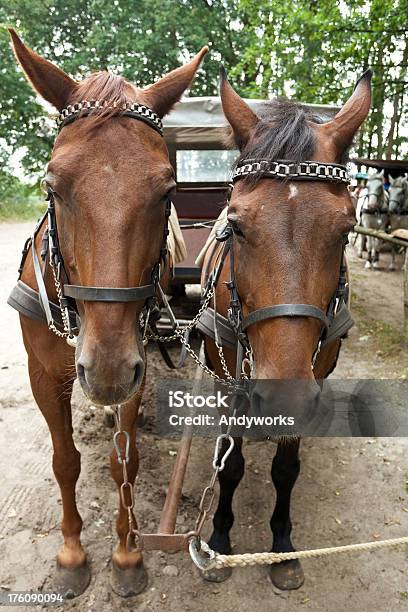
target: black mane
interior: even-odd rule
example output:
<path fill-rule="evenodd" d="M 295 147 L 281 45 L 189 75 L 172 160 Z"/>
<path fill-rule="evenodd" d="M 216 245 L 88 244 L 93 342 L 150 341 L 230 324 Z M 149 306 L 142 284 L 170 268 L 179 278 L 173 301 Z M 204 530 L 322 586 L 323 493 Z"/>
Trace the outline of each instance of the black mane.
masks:
<path fill-rule="evenodd" d="M 313 129 L 310 123 L 323 124 L 330 119 L 317 114 L 308 107 L 281 97 L 264 104 L 257 113 L 259 121 L 249 142 L 242 150 L 238 158 L 235 162 L 234 167 L 246 160 L 257 161 L 265 160 L 269 161 L 284 160 L 299 162 L 311 159 L 315 151 L 316 137 Z M 256 175 L 248 178 L 253 179 L 262 178 Z"/>

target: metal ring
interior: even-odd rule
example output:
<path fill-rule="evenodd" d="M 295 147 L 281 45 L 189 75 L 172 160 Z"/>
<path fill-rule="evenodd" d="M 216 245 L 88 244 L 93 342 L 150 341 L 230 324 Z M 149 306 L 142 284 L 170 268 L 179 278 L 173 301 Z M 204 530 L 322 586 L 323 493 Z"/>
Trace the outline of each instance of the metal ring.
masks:
<path fill-rule="evenodd" d="M 199 536 L 195 536 L 190 539 L 189 544 L 189 552 L 192 560 L 195 565 L 202 571 L 208 570 L 213 568 L 216 566 L 215 561 L 216 553 L 209 548 L 203 540 Z M 202 550 L 207 556 L 205 557 L 200 554 Z"/>

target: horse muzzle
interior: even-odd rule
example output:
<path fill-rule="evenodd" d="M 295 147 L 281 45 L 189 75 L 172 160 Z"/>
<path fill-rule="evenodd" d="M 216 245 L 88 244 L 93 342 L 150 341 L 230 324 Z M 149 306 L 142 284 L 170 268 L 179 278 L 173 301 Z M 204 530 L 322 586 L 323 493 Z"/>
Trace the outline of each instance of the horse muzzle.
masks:
<path fill-rule="evenodd" d="M 315 380 L 285 380 L 281 379 L 271 380 L 260 380 L 256 381 L 251 393 L 251 410 L 256 416 L 261 417 L 263 423 L 275 423 L 269 430 L 263 424 L 262 429 L 271 436 L 296 433 L 300 434 L 307 429 L 308 425 L 315 420 L 319 404 L 321 390 Z M 285 431 L 285 425 L 277 432 L 276 425 L 282 417 L 291 417 L 290 421 L 293 427 Z"/>
<path fill-rule="evenodd" d="M 117 360 L 102 358 L 97 355 L 92 356 L 88 353 L 81 352 L 76 363 L 77 375 L 83 391 L 86 396 L 92 403 L 100 405 L 110 405 L 124 403 L 132 398 L 139 390 L 143 380 L 145 368 L 144 360 L 137 354 L 128 356 Z"/>

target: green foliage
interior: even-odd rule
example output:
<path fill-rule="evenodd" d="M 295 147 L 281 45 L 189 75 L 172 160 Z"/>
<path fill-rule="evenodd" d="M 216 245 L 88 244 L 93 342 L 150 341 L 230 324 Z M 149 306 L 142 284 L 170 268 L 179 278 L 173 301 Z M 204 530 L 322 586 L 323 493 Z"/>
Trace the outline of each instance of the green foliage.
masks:
<path fill-rule="evenodd" d="M 373 109 L 358 143 L 358 154 L 376 157 L 402 155 L 407 139 L 400 126 L 408 102 L 405 92 L 408 58 L 407 30 L 408 0 L 342 0 L 293 0 L 289 4 L 278 0 L 119 0 L 107 3 L 101 0 L 0 0 L 0 54 L 1 60 L 0 143 L 8 143 L 4 150 L 11 153 L 25 147 L 26 153 L 22 161 L 25 171 L 38 177 L 49 156 L 54 136 L 53 125 L 17 66 L 11 51 L 6 25 L 13 25 L 28 45 L 76 78 L 80 78 L 92 71 L 106 69 L 119 73 L 141 86 L 148 85 L 198 51 L 205 44 L 210 44 L 211 52 L 192 88 L 192 95 L 217 95 L 220 61 L 225 64 L 232 82 L 242 96 L 266 97 L 287 94 L 305 102 L 339 104 L 346 99 L 355 80 L 369 65 L 375 71 Z M 8 182 L 9 165 L 4 162 L 0 182 Z M 392 116 L 386 120 L 385 115 L 391 108 Z"/>
<path fill-rule="evenodd" d="M 23 184 L 9 173 L 0 172 L 0 221 L 19 219 L 29 219 L 38 218 L 46 208 L 44 197 L 40 195 L 39 190 L 30 186 Z"/>

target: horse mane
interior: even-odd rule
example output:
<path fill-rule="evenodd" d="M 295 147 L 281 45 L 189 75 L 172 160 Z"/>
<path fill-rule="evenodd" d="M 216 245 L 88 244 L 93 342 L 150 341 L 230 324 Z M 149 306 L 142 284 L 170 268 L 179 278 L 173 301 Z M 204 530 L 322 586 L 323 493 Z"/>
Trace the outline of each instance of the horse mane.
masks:
<path fill-rule="evenodd" d="M 83 126 L 87 131 L 98 127 L 111 117 L 121 115 L 124 110 L 120 107 L 125 103 L 130 103 L 134 102 L 138 89 L 124 78 L 106 71 L 100 71 L 91 74 L 79 83 L 77 88 L 73 91 L 67 103 L 71 105 L 78 102 L 99 100 L 100 101 L 105 101 L 111 108 L 102 107 L 91 112 L 89 121 L 83 122 Z"/>
<path fill-rule="evenodd" d="M 310 160 L 315 153 L 316 145 L 316 137 L 312 124 L 319 124 L 326 123 L 330 118 L 319 114 L 303 104 L 289 100 L 284 97 L 278 97 L 273 100 L 265 103 L 256 114 L 260 120 L 256 126 L 252 137 L 243 149 L 235 162 L 234 167 L 246 160 L 257 161 L 265 160 L 269 161 L 284 160 L 290 160 L 296 162 Z M 245 178 L 253 183 L 260 179 L 262 175 L 251 175 Z M 348 158 L 347 151 L 339 162 L 344 164 Z"/>

